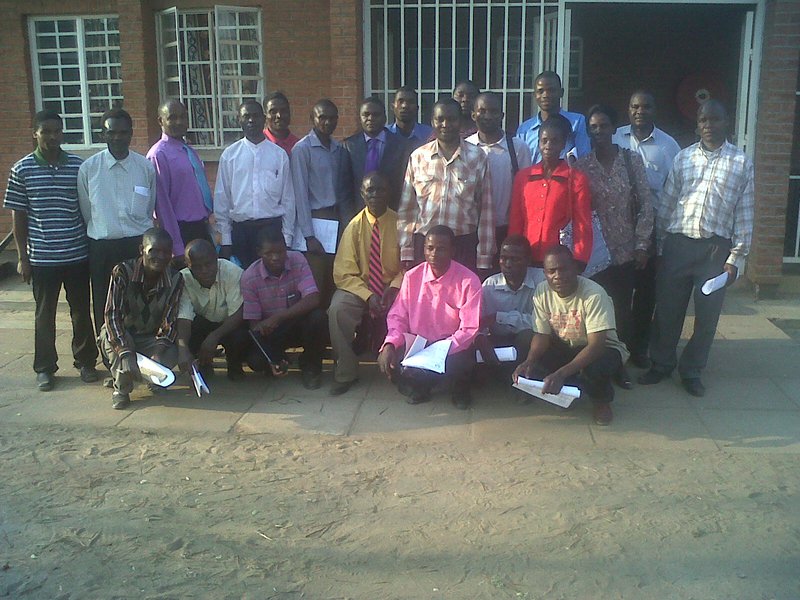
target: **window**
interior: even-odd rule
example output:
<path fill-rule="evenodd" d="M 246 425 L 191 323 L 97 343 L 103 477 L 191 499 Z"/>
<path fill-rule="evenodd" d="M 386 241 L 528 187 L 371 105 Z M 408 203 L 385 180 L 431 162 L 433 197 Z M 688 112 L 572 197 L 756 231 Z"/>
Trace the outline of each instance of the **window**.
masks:
<path fill-rule="evenodd" d="M 242 137 L 237 112 L 239 104 L 246 99 L 262 100 L 264 93 L 260 8 L 216 7 L 212 10 L 178 10 L 173 8 L 157 14 L 156 20 L 159 66 L 160 94 L 162 99 L 179 98 L 186 104 L 189 115 L 189 139 L 197 147 L 218 148 L 229 145 Z"/>
<path fill-rule="evenodd" d="M 85 17 L 31 18 L 28 22 L 34 82 L 34 91 L 37 110 L 52 109 L 60 113 L 64 121 L 64 145 L 68 148 L 79 148 L 102 144 L 100 137 L 101 128 L 100 119 L 103 112 L 122 103 L 122 89 L 118 18 L 114 16 L 92 16 Z"/>

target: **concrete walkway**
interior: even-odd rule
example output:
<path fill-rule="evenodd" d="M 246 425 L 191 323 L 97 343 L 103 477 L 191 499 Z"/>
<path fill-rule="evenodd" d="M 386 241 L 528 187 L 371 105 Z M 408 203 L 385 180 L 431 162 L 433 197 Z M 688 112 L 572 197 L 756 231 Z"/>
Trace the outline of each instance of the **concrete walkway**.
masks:
<path fill-rule="evenodd" d="M 498 382 L 476 389 L 473 409 L 461 412 L 450 405 L 448 393 L 438 393 L 431 403 L 412 407 L 381 377 L 374 364 L 363 366 L 361 382 L 343 396 L 332 398 L 326 393 L 332 377 L 327 363 L 323 389 L 311 392 L 302 389 L 297 372 L 280 381 L 249 373 L 245 381 L 234 385 L 227 381 L 221 364 L 211 385 L 213 395 L 198 400 L 186 385 L 177 385 L 154 397 L 143 387 L 136 388 L 131 410 L 115 411 L 110 407 L 110 391 L 99 384 L 83 385 L 71 365 L 68 308 L 62 299 L 58 320 L 58 349 L 62 362 L 54 392 L 37 392 L 31 367 L 33 344 L 33 302 L 29 288 L 14 279 L 0 280 L 0 421 L 24 425 L 51 423 L 136 429 L 248 434 L 327 434 L 358 437 L 379 436 L 397 439 L 465 440 L 477 443 L 511 440 L 539 445 L 716 451 L 800 453 L 800 343 L 773 324 L 772 318 L 786 327 L 800 324 L 800 301 L 753 302 L 749 290 L 737 289 L 729 293 L 704 381 L 708 390 L 705 399 L 692 398 L 682 390 L 676 377 L 659 385 L 619 391 L 614 405 L 615 419 L 611 427 L 597 427 L 591 422 L 589 405 L 579 404 L 568 412 L 538 400 L 520 405 L 518 392 Z"/>

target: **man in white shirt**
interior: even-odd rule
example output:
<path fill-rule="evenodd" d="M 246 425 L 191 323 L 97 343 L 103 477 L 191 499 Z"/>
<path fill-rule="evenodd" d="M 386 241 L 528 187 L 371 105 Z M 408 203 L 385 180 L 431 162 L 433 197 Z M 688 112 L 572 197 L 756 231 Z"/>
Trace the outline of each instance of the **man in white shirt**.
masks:
<path fill-rule="evenodd" d="M 488 166 L 491 176 L 492 199 L 494 203 L 494 213 L 496 233 L 495 239 L 500 242 L 507 237 L 512 186 L 514 177 L 518 171 L 531 165 L 530 151 L 525 142 L 504 132 L 501 127 L 504 114 L 500 97 L 493 92 L 486 92 L 478 95 L 474 103 L 472 117 L 479 131 L 465 139 L 482 149 L 488 157 Z"/>
<path fill-rule="evenodd" d="M 637 90 L 631 95 L 628 109 L 630 124 L 618 128 L 612 141 L 619 146 L 638 153 L 644 161 L 649 187 L 654 200 L 659 198 L 675 157 L 681 148 L 672 137 L 654 125 L 656 110 L 655 98 L 649 91 Z M 647 353 L 650 336 L 650 332 L 655 306 L 655 249 L 652 247 L 650 257 L 644 269 L 637 269 L 635 275 L 634 294 L 632 307 L 633 329 L 630 342 L 631 362 L 640 368 L 648 368 L 650 363 Z"/>
<path fill-rule="evenodd" d="M 257 259 L 255 241 L 258 233 L 263 227 L 281 231 L 288 245 L 292 243 L 295 220 L 295 197 L 289 160 L 285 151 L 268 140 L 264 133 L 266 119 L 261 105 L 254 100 L 247 100 L 239 106 L 238 116 L 245 137 L 225 149 L 220 158 L 215 189 L 214 213 L 221 240 L 220 256 L 225 259 L 235 255 L 244 269 Z"/>
<path fill-rule="evenodd" d="M 78 176 L 78 199 L 89 239 L 89 257 L 94 323 L 97 334 L 105 320 L 104 311 L 112 269 L 118 263 L 138 257 L 142 234 L 152 227 L 156 198 L 156 173 L 152 164 L 142 155 L 130 150 L 133 129 L 131 116 L 121 108 L 107 110 L 101 118 L 103 136 L 108 148 L 89 158 L 81 165 Z"/>

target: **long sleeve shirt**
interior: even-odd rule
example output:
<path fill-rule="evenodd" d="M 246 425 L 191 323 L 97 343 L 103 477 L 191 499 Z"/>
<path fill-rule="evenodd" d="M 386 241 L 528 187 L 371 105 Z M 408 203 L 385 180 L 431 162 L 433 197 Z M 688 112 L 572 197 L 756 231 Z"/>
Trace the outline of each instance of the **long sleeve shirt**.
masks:
<path fill-rule="evenodd" d="M 89 158 L 81 164 L 78 175 L 78 200 L 87 230 L 88 237 L 95 240 L 105 240 L 139 236 L 154 225 L 153 217 L 156 200 L 156 172 L 151 163 L 142 155 L 132 151 L 123 160 L 118 160 L 106 149 Z"/>
<path fill-rule="evenodd" d="M 531 245 L 533 263 L 542 264 L 545 252 L 551 247 L 560 243 L 560 232 L 572 221 L 574 252 L 575 259 L 588 264 L 593 244 L 591 213 L 591 197 L 588 179 L 581 171 L 570 168 L 563 159 L 554 170 L 549 180 L 545 178 L 541 163 L 520 171 L 514 181 L 509 222 L 509 234 L 520 234 L 525 236 Z"/>
<path fill-rule="evenodd" d="M 480 279 L 468 269 L 455 261 L 451 261 L 450 266 L 444 274 L 436 278 L 428 263 L 423 263 L 406 272 L 398 295 L 387 316 L 388 333 L 383 344 L 391 344 L 400 349 L 405 343 L 404 334 L 421 335 L 431 343 L 446 339 L 451 341 L 449 355 L 466 350 L 473 344 L 479 329 L 482 301 Z"/>
<path fill-rule="evenodd" d="M 591 145 L 588 135 L 585 118 L 582 114 L 566 111 L 562 109 L 559 114 L 566 118 L 572 126 L 572 133 L 567 141 L 560 158 L 565 158 L 568 154 L 578 158 L 587 154 L 591 151 Z M 540 112 L 519 125 L 516 136 L 522 139 L 529 147 L 533 164 L 541 163 L 542 157 L 539 147 L 539 132 L 542 124 Z"/>
<path fill-rule="evenodd" d="M 160 226 L 170 234 L 173 240 L 173 256 L 180 256 L 184 255 L 184 244 L 178 222 L 195 222 L 207 219 L 209 214 L 188 153 L 193 153 L 198 165 L 202 163 L 194 150 L 182 141 L 163 134 L 161 139 L 152 146 L 146 155 L 156 170 L 156 204 L 155 211 Z"/>
<path fill-rule="evenodd" d="M 380 234 L 380 257 L 384 287 L 400 288 L 403 276 L 401 268 L 397 238 L 397 213 L 389 209 L 380 217 L 376 218 L 365 208 L 354 217 L 345 229 L 338 247 L 333 266 L 333 279 L 337 288 L 355 295 L 367 302 L 373 293 L 368 286 L 370 249 L 373 226 L 377 222 Z"/>
<path fill-rule="evenodd" d="M 490 268 L 495 252 L 495 224 L 490 175 L 486 154 L 474 145 L 462 141 L 449 161 L 439 151 L 438 141 L 433 141 L 420 147 L 411 154 L 407 168 L 398 214 L 398 226 L 401 260 L 410 261 L 414 259 L 413 235 L 417 233 L 425 235 L 432 226 L 439 224 L 449 226 L 457 236 L 478 233 L 477 268 Z"/>
<path fill-rule="evenodd" d="M 120 262 L 112 271 L 110 286 L 104 313 L 108 339 L 117 354 L 122 356 L 135 350 L 127 346 L 126 335 L 149 334 L 155 337 L 156 342 L 168 345 L 174 342 L 177 334 L 176 323 L 184 285 L 184 281 L 180 273 L 168 268 L 150 290 L 144 290 L 145 272 L 141 258 Z"/>
<path fill-rule="evenodd" d="M 282 221 L 282 230 L 287 246 L 292 244 L 295 221 L 295 195 L 289 158 L 285 151 L 266 139 L 257 144 L 243 138 L 224 150 L 220 158 L 216 182 L 214 212 L 222 245 L 232 245 L 232 222 L 281 217 Z"/>
<path fill-rule="evenodd" d="M 297 202 L 297 218 L 299 229 L 303 237 L 310 237 L 314 235 L 311 211 L 325 208 L 336 207 L 341 210 L 340 214 L 352 216 L 352 201 L 349 182 L 350 176 L 349 158 L 343 145 L 335 139 L 331 139 L 329 148 L 324 147 L 313 129 L 310 133 L 304 137 L 293 147 L 291 159 L 293 179 Z"/>
<path fill-rule="evenodd" d="M 642 160 L 638 154 L 630 152 L 631 174 L 627 169 L 624 153 L 629 151 L 620 148 L 610 170 L 606 171 L 597 159 L 594 151 L 578 160 L 574 166 L 585 173 L 589 181 L 593 208 L 598 215 L 602 226 L 603 236 L 609 251 L 613 264 L 620 265 L 634 260 L 634 252 L 638 250 L 645 251 L 650 249 L 654 217 L 653 198 L 651 194 Z M 639 202 L 634 201 L 633 189 Z"/>
<path fill-rule="evenodd" d="M 494 208 L 495 225 L 499 227 L 508 225 L 508 221 L 514 175 L 507 136 L 503 133 L 502 137 L 495 143 L 486 143 L 481 141 L 478 132 L 465 140 L 475 145 L 487 154 L 489 170 L 491 175 L 492 197 Z M 531 165 L 530 151 L 527 145 L 517 137 L 513 137 L 512 140 L 517 160 L 518 171 Z M 503 240 L 497 240 L 498 244 Z"/>
<path fill-rule="evenodd" d="M 538 284 L 546 280 L 542 269 L 530 267 L 527 271 L 525 278 L 521 286 L 515 290 L 509 286 L 504 275 L 500 273 L 488 277 L 483 283 L 482 288 L 483 302 L 482 315 L 494 315 L 496 321 L 490 328 L 490 333 L 497 335 L 517 334 L 522 331 L 532 329 L 533 296 Z"/>
<path fill-rule="evenodd" d="M 712 153 L 704 149 L 699 142 L 681 151 L 677 156 L 657 205 L 656 228 L 659 247 L 667 233 L 681 234 L 694 239 L 709 238 L 716 235 L 732 241 L 732 247 L 726 262 L 737 267 L 741 272 L 750 249 L 754 218 L 754 171 L 752 161 L 739 149 L 728 141 Z"/>

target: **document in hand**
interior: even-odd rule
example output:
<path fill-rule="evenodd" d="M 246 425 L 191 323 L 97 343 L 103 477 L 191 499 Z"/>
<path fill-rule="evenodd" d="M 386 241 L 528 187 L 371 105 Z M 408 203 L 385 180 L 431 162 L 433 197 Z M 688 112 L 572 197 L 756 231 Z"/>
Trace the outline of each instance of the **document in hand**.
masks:
<path fill-rule="evenodd" d="M 719 275 L 713 278 L 707 280 L 703 285 L 701 289 L 704 295 L 709 295 L 714 292 L 720 289 L 724 288 L 728 280 L 728 276 L 727 272 L 724 272 Z"/>
<path fill-rule="evenodd" d="M 200 397 L 203 393 L 210 394 L 210 390 L 201 374 L 194 363 L 192 363 L 191 368 L 191 377 L 194 388 L 197 396 Z"/>
<path fill-rule="evenodd" d="M 509 362 L 517 360 L 517 352 L 515 347 L 511 346 L 512 347 L 502 347 L 494 348 L 495 355 L 500 362 Z M 476 361 L 480 364 L 485 362 L 481 353 L 480 350 L 476 350 Z"/>
<path fill-rule="evenodd" d="M 451 344 L 451 340 L 441 340 L 426 347 L 427 339 L 418 335 L 405 334 L 406 344 L 407 349 L 404 358 L 401 362 L 401 366 L 429 370 L 437 373 L 444 374 L 446 360 Z"/>
<path fill-rule="evenodd" d="M 539 380 L 535 380 L 519 377 L 517 383 L 513 384 L 514 387 L 539 398 L 563 408 L 568 408 L 574 400 L 580 396 L 580 389 L 573 386 L 563 386 L 559 394 L 548 394 L 542 392 L 543 382 Z"/>
<path fill-rule="evenodd" d="M 175 374 L 168 368 L 137 352 L 136 356 L 138 368 L 143 377 L 149 380 L 157 386 L 166 388 L 175 382 Z"/>
<path fill-rule="evenodd" d="M 322 245 L 326 253 L 335 255 L 338 235 L 338 221 L 326 219 L 312 218 L 312 224 L 314 232 L 314 236 Z M 306 241 L 298 225 L 295 229 L 293 240 L 292 249 L 305 252 L 307 249 Z"/>

